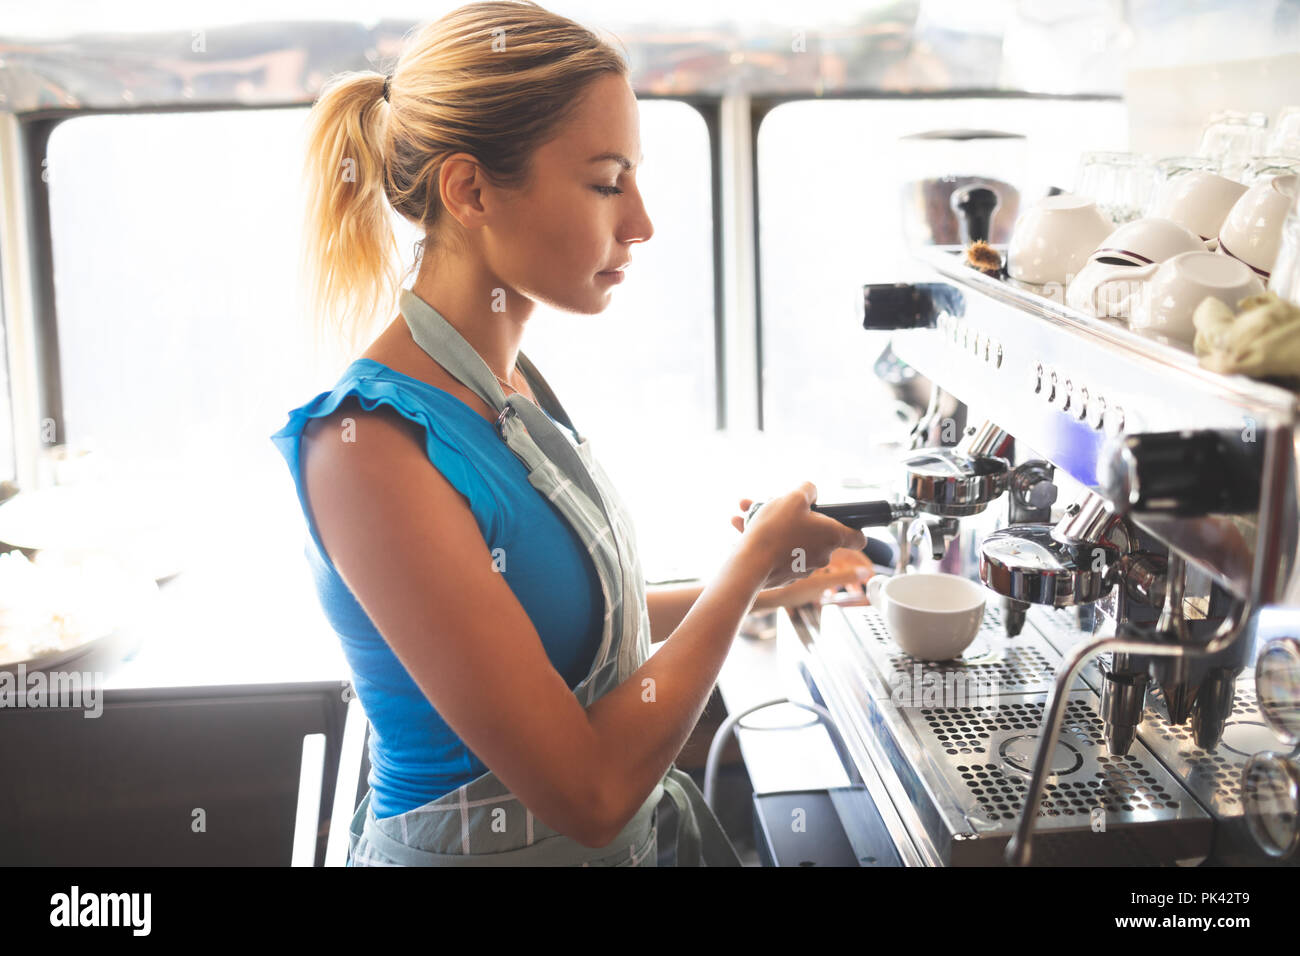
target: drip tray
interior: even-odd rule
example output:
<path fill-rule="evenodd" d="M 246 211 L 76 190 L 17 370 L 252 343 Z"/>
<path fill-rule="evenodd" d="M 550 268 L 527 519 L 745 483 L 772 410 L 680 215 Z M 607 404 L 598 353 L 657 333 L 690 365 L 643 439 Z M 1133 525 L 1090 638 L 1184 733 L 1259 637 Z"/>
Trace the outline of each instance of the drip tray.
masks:
<path fill-rule="evenodd" d="M 1269 728 L 1258 708 L 1253 677 L 1243 672 L 1235 681 L 1233 709 L 1225 724 L 1222 739 L 1213 752 L 1207 752 L 1196 745 L 1190 720 L 1179 727 L 1171 725 L 1165 717 L 1167 711 L 1160 688 L 1154 684 L 1149 688 L 1143 722 L 1138 726 L 1138 737 L 1149 749 L 1215 817 L 1222 819 L 1241 818 L 1244 809 L 1240 797 L 1241 774 L 1246 762 L 1253 754 L 1268 750 L 1300 757 L 1300 748 L 1287 745 Z M 1044 635 L 1053 647 L 1063 652 L 1087 635 L 1071 625 L 1072 619 L 1068 611 L 1034 607 L 1030 609 L 1026 620 Z M 1089 686 L 1099 687 L 1101 678 L 1093 659 L 1081 671 Z M 1109 659 L 1110 654 L 1102 654 L 1101 659 Z"/>
<path fill-rule="evenodd" d="M 985 697 L 1050 691 L 1059 655 L 1043 637 L 1032 629 L 1026 629 L 1018 636 L 1009 638 L 1005 635 L 1000 608 L 987 606 L 984 620 L 974 641 L 958 659 L 941 662 L 922 661 L 905 653 L 894 641 L 879 611 L 873 606 L 842 607 L 851 629 L 885 684 L 892 689 L 916 682 L 918 669 L 932 685 L 939 681 L 979 692 Z M 1074 689 L 1087 689 L 1082 677 L 1075 680 Z"/>
<path fill-rule="evenodd" d="M 1221 740 L 1213 752 L 1200 749 L 1195 742 L 1190 720 L 1181 726 L 1171 726 L 1162 713 L 1165 709 L 1158 688 L 1149 692 L 1147 708 L 1139 732 L 1140 737 L 1204 804 L 1218 817 L 1240 817 L 1243 813 L 1240 791 L 1242 771 L 1247 760 L 1256 753 L 1269 750 L 1300 757 L 1300 747 L 1289 746 L 1275 735 L 1258 709 L 1253 679 L 1242 675 L 1237 678 L 1233 709 L 1225 724 Z"/>
<path fill-rule="evenodd" d="M 916 661 L 897 649 L 875 607 L 839 608 L 848 627 L 822 627 L 835 655 L 847 654 L 844 664 L 867 679 L 868 720 L 937 851 L 948 865 L 999 865 L 1023 808 L 1047 695 L 1059 655 L 1029 628 L 1020 637 L 1005 639 L 997 610 L 992 608 L 975 643 L 960 660 L 935 663 Z M 1198 860 L 1210 854 L 1214 821 L 1140 741 L 1122 758 L 1107 753 L 1095 693 L 1079 680 L 1070 693 L 1032 843 L 1036 865 L 1136 865 Z M 989 677 L 997 693 L 970 693 L 972 676 Z M 926 687 L 919 693 L 912 692 L 918 678 Z M 966 697 L 953 693 L 965 684 Z"/>

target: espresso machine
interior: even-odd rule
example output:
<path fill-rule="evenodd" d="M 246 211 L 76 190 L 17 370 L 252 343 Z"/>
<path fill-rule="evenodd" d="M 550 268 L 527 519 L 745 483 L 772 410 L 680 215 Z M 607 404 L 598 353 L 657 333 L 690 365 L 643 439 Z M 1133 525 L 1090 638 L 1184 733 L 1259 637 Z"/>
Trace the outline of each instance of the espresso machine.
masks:
<path fill-rule="evenodd" d="M 1300 584 L 1297 579 L 1297 397 L 1288 388 L 1204 371 L 1189 351 L 1072 310 L 1051 296 L 968 267 L 961 247 L 934 246 L 918 251 L 934 281 L 864 288 L 864 327 L 891 330 L 891 353 L 934 384 L 929 409 L 913 433 L 919 446 L 933 433 L 930 411 L 958 403 L 971 423 L 950 445 L 909 450 L 889 512 L 874 501 L 869 523 L 853 504 L 837 506 L 850 524 L 890 524 L 906 564 L 911 544 L 930 538 L 925 553 L 987 587 L 986 617 L 973 644 L 955 661 L 918 661 L 901 652 L 875 607 L 835 605 L 797 609 L 787 624 L 811 692 L 828 707 L 903 862 L 916 865 L 1295 864 L 1300 838 Z"/>

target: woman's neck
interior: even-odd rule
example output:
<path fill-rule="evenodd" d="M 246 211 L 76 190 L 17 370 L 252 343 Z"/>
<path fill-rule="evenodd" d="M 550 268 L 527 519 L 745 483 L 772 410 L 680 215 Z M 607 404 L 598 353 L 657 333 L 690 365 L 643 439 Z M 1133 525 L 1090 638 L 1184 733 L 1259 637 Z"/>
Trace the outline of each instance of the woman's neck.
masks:
<path fill-rule="evenodd" d="M 513 383 L 519 378 L 515 373 L 516 358 L 520 349 L 524 330 L 534 304 L 530 299 L 513 291 L 480 264 L 460 260 L 449 262 L 445 260 L 435 268 L 423 269 L 411 291 L 442 315 L 475 350 L 495 375 Z"/>

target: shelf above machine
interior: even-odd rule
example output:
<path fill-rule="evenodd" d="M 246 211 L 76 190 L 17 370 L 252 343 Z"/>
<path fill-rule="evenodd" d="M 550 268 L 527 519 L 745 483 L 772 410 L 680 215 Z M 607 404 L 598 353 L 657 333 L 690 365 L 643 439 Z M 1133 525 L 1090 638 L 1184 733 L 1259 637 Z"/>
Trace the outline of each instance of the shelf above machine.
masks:
<path fill-rule="evenodd" d="M 1288 388 L 1238 375 L 1228 376 L 1203 368 L 1191 348 L 1162 336 L 1134 330 L 1121 320 L 1095 317 L 1065 305 L 1065 286 L 1031 286 L 1012 279 L 993 278 L 967 265 L 962 247 L 932 246 L 917 250 L 917 257 L 958 286 L 1047 323 L 1047 327 L 1083 338 L 1134 357 L 1151 366 L 1152 373 L 1179 374 L 1188 386 L 1237 406 L 1251 406 L 1282 421 L 1293 422 L 1296 417 L 1298 396 Z M 1005 248 L 998 249 L 1005 256 Z"/>

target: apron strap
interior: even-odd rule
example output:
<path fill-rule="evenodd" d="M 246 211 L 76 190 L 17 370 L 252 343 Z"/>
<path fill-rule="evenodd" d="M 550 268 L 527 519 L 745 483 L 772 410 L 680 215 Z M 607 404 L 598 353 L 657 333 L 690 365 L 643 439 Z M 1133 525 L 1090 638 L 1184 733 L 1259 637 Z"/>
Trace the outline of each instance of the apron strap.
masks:
<path fill-rule="evenodd" d="M 400 296 L 400 311 L 416 343 L 456 379 L 470 389 L 494 411 L 500 412 L 505 402 L 505 395 L 494 375 L 474 349 L 454 327 L 431 306 L 409 289 L 402 289 Z"/>
<path fill-rule="evenodd" d="M 469 388 L 498 414 L 497 431 L 505 439 L 504 420 L 511 414 L 517 415 L 533 440 L 541 450 L 588 498 L 603 514 L 607 524 L 612 525 L 608 511 L 593 478 L 572 445 L 539 407 L 517 392 L 507 398 L 496 378 L 481 357 L 456 329 L 432 307 L 409 289 L 403 289 L 400 296 L 400 309 L 415 342 L 456 379 Z M 522 351 L 517 357 L 539 398 L 553 407 L 556 419 L 572 429 L 572 424 L 550 388 Z"/>
<path fill-rule="evenodd" d="M 517 355 L 516 363 L 524 375 L 525 379 L 537 397 L 542 408 L 553 418 L 570 429 L 582 442 L 582 438 L 555 394 L 537 368 L 521 350 Z"/>

